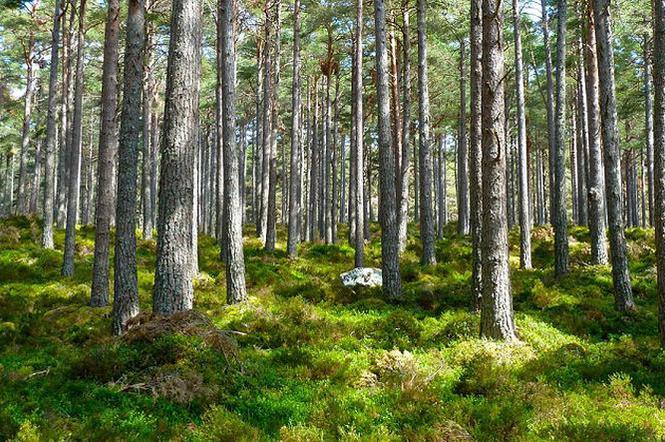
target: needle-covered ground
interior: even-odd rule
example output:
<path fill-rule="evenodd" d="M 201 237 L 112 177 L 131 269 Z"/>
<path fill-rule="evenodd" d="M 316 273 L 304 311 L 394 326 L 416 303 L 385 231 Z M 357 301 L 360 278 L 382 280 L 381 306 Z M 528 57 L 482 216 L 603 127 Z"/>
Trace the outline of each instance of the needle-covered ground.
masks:
<path fill-rule="evenodd" d="M 0 222 L 0 440 L 285 440 L 289 441 L 354 440 L 382 441 L 399 440 L 657 440 L 665 438 L 665 352 L 658 349 L 653 231 L 629 230 L 631 266 L 638 311 L 629 317 L 614 312 L 609 267 L 588 266 L 588 232 L 581 228 L 571 228 L 571 275 L 557 282 L 552 278 L 552 234 L 547 228 L 534 229 L 534 271 L 517 270 L 517 231 L 512 234 L 514 307 L 521 343 L 505 344 L 478 339 L 479 317 L 470 306 L 470 242 L 451 233 L 437 244 L 438 266 L 419 267 L 417 229 L 410 230 L 410 243 L 401 263 L 405 300 L 394 305 L 383 300 L 379 291 L 353 292 L 340 286 L 339 274 L 353 266 L 353 251 L 342 239 L 339 246 L 302 245 L 299 258 L 291 262 L 282 251 L 265 254 L 249 232 L 245 243 L 249 304 L 226 306 L 224 272 L 214 240 L 202 237 L 199 244 L 200 276 L 196 283 L 195 311 L 164 320 L 141 315 L 125 338 L 110 338 L 110 308 L 88 308 L 94 232 L 89 227 L 79 230 L 75 277 L 59 277 L 64 234 L 57 232 L 57 251 L 43 251 L 38 244 L 40 229 L 36 220 L 16 218 Z M 155 242 L 139 240 L 138 261 L 142 311 L 150 312 Z M 378 266 L 380 249 L 376 230 L 367 248 L 368 264 Z"/>

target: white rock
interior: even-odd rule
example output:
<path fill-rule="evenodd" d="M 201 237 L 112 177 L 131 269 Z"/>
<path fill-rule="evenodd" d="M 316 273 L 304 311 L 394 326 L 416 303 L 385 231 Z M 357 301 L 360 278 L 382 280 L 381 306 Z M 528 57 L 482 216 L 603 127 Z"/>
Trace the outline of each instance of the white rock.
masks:
<path fill-rule="evenodd" d="M 359 267 L 340 275 L 342 284 L 346 287 L 354 287 L 358 286 L 367 287 L 378 287 L 382 286 L 382 270 L 377 268 Z"/>

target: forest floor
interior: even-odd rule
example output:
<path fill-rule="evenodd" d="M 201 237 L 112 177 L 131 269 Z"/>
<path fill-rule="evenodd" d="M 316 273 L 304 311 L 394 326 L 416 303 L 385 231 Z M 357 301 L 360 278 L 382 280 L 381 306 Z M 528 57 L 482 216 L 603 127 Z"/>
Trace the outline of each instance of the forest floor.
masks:
<path fill-rule="evenodd" d="M 520 343 L 506 344 L 478 339 L 479 317 L 471 307 L 469 289 L 471 249 L 469 241 L 452 234 L 437 242 L 438 265 L 424 268 L 419 265 L 417 230 L 412 227 L 402 265 L 405 300 L 397 305 L 385 302 L 377 289 L 356 293 L 342 287 L 338 275 L 352 267 L 354 251 L 342 240 L 339 245 L 306 244 L 300 247 L 300 258 L 290 262 L 283 251 L 265 253 L 249 233 L 245 242 L 249 304 L 226 307 L 224 274 L 213 239 L 202 237 L 199 248 L 201 274 L 196 283 L 195 312 L 160 321 L 143 314 L 125 338 L 110 338 L 110 308 L 88 308 L 94 231 L 86 227 L 78 232 L 76 274 L 69 279 L 59 276 L 64 232 L 56 232 L 57 251 L 42 250 L 38 244 L 40 229 L 36 220 L 17 218 L 0 221 L 0 440 L 285 440 L 289 441 L 344 440 L 388 441 L 393 440 L 655 440 L 665 438 L 665 353 L 658 348 L 653 231 L 637 229 L 627 231 L 638 312 L 627 317 L 614 312 L 609 266 L 589 266 L 588 230 L 571 227 L 571 275 L 557 282 L 552 278 L 552 234 L 548 228 L 534 228 L 533 254 L 536 270 L 518 271 L 517 230 L 510 235 L 514 302 Z M 155 241 L 139 241 L 138 260 L 141 309 L 149 312 L 155 259 Z M 375 227 L 367 251 L 367 265 L 379 266 L 378 234 Z"/>

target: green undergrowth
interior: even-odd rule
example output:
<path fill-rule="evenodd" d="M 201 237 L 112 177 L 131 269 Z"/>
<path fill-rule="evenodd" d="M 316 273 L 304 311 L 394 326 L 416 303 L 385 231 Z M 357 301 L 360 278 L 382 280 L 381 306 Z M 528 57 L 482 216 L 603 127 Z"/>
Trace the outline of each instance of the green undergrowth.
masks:
<path fill-rule="evenodd" d="M 167 319 L 141 314 L 125 338 L 110 338 L 110 308 L 88 308 L 94 229 L 87 227 L 79 229 L 75 276 L 59 277 L 64 232 L 56 231 L 56 251 L 39 248 L 40 225 L 36 219 L 12 218 L 0 222 L 0 440 L 280 440 L 293 441 L 488 440 L 657 440 L 665 438 L 665 355 L 658 347 L 653 231 L 633 228 L 627 232 L 638 312 L 622 316 L 614 310 L 610 267 L 589 265 L 588 230 L 576 227 L 570 230 L 572 271 L 560 281 L 552 276 L 552 230 L 539 226 L 533 231 L 534 270 L 518 270 L 518 231 L 510 232 L 514 303 L 520 343 L 507 344 L 478 339 L 479 315 L 473 311 L 469 290 L 471 247 L 469 239 L 456 236 L 451 225 L 437 245 L 438 265 L 420 267 L 417 228 L 410 227 L 410 241 L 402 260 L 403 302 L 388 302 L 378 290 L 351 291 L 342 287 L 338 275 L 353 265 L 353 252 L 341 227 L 339 245 L 307 244 L 300 246 L 298 259 L 287 259 L 282 241 L 274 253 L 264 252 L 250 231 L 246 232 L 246 262 L 249 303 L 233 306 L 225 304 L 225 277 L 215 240 L 203 236 L 199 242 L 200 274 L 196 281 L 195 311 Z M 155 242 L 139 240 L 137 255 L 141 310 L 150 312 Z M 372 238 L 367 247 L 367 265 L 380 266 L 378 228 L 372 225 Z"/>

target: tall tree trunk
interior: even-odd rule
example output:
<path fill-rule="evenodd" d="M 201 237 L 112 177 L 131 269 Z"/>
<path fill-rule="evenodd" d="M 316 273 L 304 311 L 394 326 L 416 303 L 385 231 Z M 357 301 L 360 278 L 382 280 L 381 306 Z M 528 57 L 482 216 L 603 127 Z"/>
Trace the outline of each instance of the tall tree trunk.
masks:
<path fill-rule="evenodd" d="M 108 305 L 109 279 L 109 253 L 111 214 L 113 210 L 113 201 L 112 178 L 114 158 L 118 143 L 116 133 L 117 87 L 118 47 L 120 23 L 119 14 L 119 0 L 109 0 L 105 31 L 104 56 L 102 79 L 102 104 L 97 176 L 97 197 L 95 215 L 95 246 L 90 304 L 95 307 Z"/>
<path fill-rule="evenodd" d="M 441 239 L 444 235 L 444 228 L 447 222 L 447 215 L 448 207 L 447 209 L 446 174 L 446 136 L 443 132 L 440 137 L 438 157 L 438 172 L 437 172 L 439 192 L 438 197 L 438 204 L 439 208 L 438 215 L 438 237 Z"/>
<path fill-rule="evenodd" d="M 115 250 L 114 257 L 114 295 L 112 329 L 113 334 L 118 335 L 124 332 L 127 322 L 139 312 L 138 285 L 136 263 L 136 233 L 137 173 L 138 153 L 141 134 L 141 97 L 143 86 L 144 12 L 145 8 L 144 0 L 130 0 L 128 5 L 127 32 L 124 62 L 123 97 L 121 114 L 118 156 L 118 167 Z"/>
<path fill-rule="evenodd" d="M 532 265 L 531 260 L 531 223 L 529 207 L 527 135 L 526 130 L 525 99 L 521 33 L 520 24 L 520 5 L 519 0 L 513 0 L 513 20 L 515 51 L 515 78 L 517 98 L 517 114 L 518 136 L 517 142 L 518 154 L 519 200 L 520 246 L 520 264 L 521 268 L 529 269 Z"/>
<path fill-rule="evenodd" d="M 223 149 L 223 104 L 224 100 L 223 91 L 222 66 L 223 62 L 222 43 L 222 31 L 221 29 L 222 23 L 219 9 L 216 15 L 216 80 L 215 91 L 216 95 L 215 108 L 215 117 L 216 115 L 215 128 L 216 135 L 215 142 L 216 145 L 215 150 L 216 167 L 214 173 L 214 193 L 215 229 L 215 236 L 220 248 L 220 258 L 223 262 L 226 257 L 226 252 L 225 247 L 227 242 L 225 238 L 224 201 L 224 172 Z M 262 71 L 262 64 L 260 59 L 257 61 L 260 66 L 258 70 L 260 76 Z M 257 39 L 257 55 L 261 54 L 260 48 L 261 46 Z M 262 228 L 257 225 L 257 233 Z M 220 2 L 216 2 L 217 10 Z M 259 84 L 259 90 L 262 83 L 262 80 Z"/>
<path fill-rule="evenodd" d="M 38 214 L 38 197 L 40 193 L 42 180 L 41 168 L 42 166 L 43 148 L 42 150 L 43 142 L 41 138 L 36 141 L 35 154 L 35 162 L 34 171 L 32 179 L 32 190 L 30 195 L 29 208 L 30 213 L 34 214 Z"/>
<path fill-rule="evenodd" d="M 332 139 L 332 166 L 331 168 L 332 178 L 331 213 L 331 227 L 332 243 L 337 244 L 337 226 L 339 194 L 338 164 L 339 160 L 339 119 L 340 107 L 339 103 L 340 99 L 340 72 L 338 67 L 335 73 L 335 99 L 333 103 Z"/>
<path fill-rule="evenodd" d="M 255 128 L 255 140 L 253 150 L 252 173 L 252 182 L 253 188 L 252 199 L 253 201 L 252 208 L 253 219 L 258 237 L 261 229 L 260 215 L 261 187 L 259 182 L 261 169 L 260 164 L 261 158 L 261 153 L 260 146 L 262 145 L 263 137 L 262 122 L 263 124 L 262 114 L 263 80 L 264 76 L 263 71 L 263 51 L 265 46 L 260 39 L 257 30 L 257 51 L 256 55 L 257 71 L 256 83 L 257 83 L 256 91 Z"/>
<path fill-rule="evenodd" d="M 399 230 L 397 217 L 395 179 L 394 149 L 390 121 L 390 107 L 388 59 L 386 37 L 386 13 L 384 0 L 374 0 L 375 16 L 376 60 L 379 149 L 379 160 L 380 212 L 380 220 L 382 232 L 381 248 L 382 252 L 383 288 L 385 296 L 390 299 L 401 299 L 401 283 L 399 263 Z"/>
<path fill-rule="evenodd" d="M 319 185 L 319 181 L 320 155 L 318 143 L 318 121 L 319 117 L 318 108 L 318 88 L 317 86 L 318 78 L 315 77 L 312 92 L 314 112 L 313 110 L 312 126 L 310 144 L 310 153 L 309 204 L 309 212 L 308 216 L 309 222 L 309 232 L 308 237 L 310 241 L 314 241 L 320 238 L 318 227 Z"/>
<path fill-rule="evenodd" d="M 153 227 L 151 212 L 151 164 L 153 155 L 152 152 L 156 147 L 151 144 L 152 110 L 151 108 L 153 99 L 152 95 L 153 83 L 153 57 L 152 53 L 153 49 L 154 41 L 152 26 L 148 19 L 145 28 L 145 42 L 143 68 L 144 69 L 142 107 L 143 113 L 142 146 L 143 150 L 142 159 L 142 212 L 143 216 L 142 229 L 142 235 L 143 239 L 151 239 Z M 147 11 L 152 4 L 151 0 L 147 0 L 146 7 Z"/>
<path fill-rule="evenodd" d="M 654 226 L 654 130 L 654 105 L 652 93 L 652 83 L 653 79 L 652 72 L 652 53 L 648 35 L 644 36 L 644 88 L 645 110 L 645 134 L 647 155 L 646 160 L 647 193 L 648 199 L 649 225 Z"/>
<path fill-rule="evenodd" d="M 608 262 L 605 215 L 605 187 L 603 171 L 603 157 L 601 147 L 600 109 L 599 96 L 599 77 L 596 48 L 595 26 L 592 6 L 588 4 L 586 14 L 584 38 L 585 37 L 584 51 L 586 96 L 587 100 L 587 118 L 589 141 L 589 167 L 588 200 L 589 225 L 591 240 L 591 263 L 596 264 L 604 264 Z"/>
<path fill-rule="evenodd" d="M 654 217 L 656 234 L 655 238 L 657 258 L 657 281 L 659 300 L 659 326 L 661 347 L 665 347 L 665 57 L 659 56 L 654 58 L 654 64 L 653 68 L 655 97 L 654 105 Z M 654 54 L 665 54 L 665 0 L 654 0 Z"/>
<path fill-rule="evenodd" d="M 364 194 L 364 183 L 363 178 L 365 174 L 363 165 L 364 161 L 364 130 L 362 76 L 363 72 L 363 0 L 356 0 L 355 42 L 353 58 L 352 98 L 353 102 L 353 108 L 352 123 L 355 131 L 354 144 L 352 148 L 352 162 L 354 185 L 354 216 L 355 224 L 354 228 L 355 234 L 354 242 L 355 250 L 354 267 L 362 267 L 364 263 L 364 210 L 365 205 Z"/>
<path fill-rule="evenodd" d="M 272 96 L 270 100 L 271 123 L 269 167 L 269 174 L 267 226 L 265 248 L 268 251 L 275 251 L 277 208 L 276 202 L 277 184 L 277 134 L 279 126 L 279 100 L 280 66 L 281 44 L 280 33 L 281 35 L 281 19 L 280 13 L 281 1 L 278 0 L 274 5 L 275 11 L 273 21 L 275 27 L 274 62 L 271 80 L 273 83 L 271 89 Z"/>
<path fill-rule="evenodd" d="M 598 0 L 593 3 L 594 12 L 596 43 L 600 84 L 600 91 L 602 140 L 604 149 L 605 176 L 612 270 L 616 306 L 619 311 L 630 311 L 635 309 L 628 267 L 627 251 L 623 220 L 621 214 L 622 204 L 620 154 L 614 76 L 614 58 L 612 44 L 612 37 L 609 0 Z"/>
<path fill-rule="evenodd" d="M 583 50 L 581 38 L 578 38 L 577 43 L 578 46 L 577 51 L 577 110 L 577 142 L 578 146 L 577 155 L 577 172 L 578 182 L 576 199 L 577 200 L 579 224 L 585 226 L 589 224 L 588 215 L 587 188 L 588 189 L 587 177 L 588 147 L 589 141 L 587 133 L 587 112 L 585 82 L 585 75 L 583 61 Z"/>
<path fill-rule="evenodd" d="M 66 220 L 68 189 L 68 171 L 71 153 L 73 84 L 74 80 L 72 66 L 72 36 L 75 19 L 75 8 L 73 5 L 73 0 L 68 0 L 69 4 L 69 24 L 67 21 L 67 14 L 62 14 L 63 40 L 62 48 L 63 56 L 61 102 L 61 131 L 58 162 L 57 194 L 56 207 L 56 222 L 59 228 L 64 228 Z"/>
<path fill-rule="evenodd" d="M 418 66 L 419 100 L 419 153 L 421 173 L 420 178 L 420 217 L 421 237 L 423 248 L 421 259 L 421 265 L 432 265 L 436 263 L 434 243 L 435 237 L 432 207 L 432 163 L 430 125 L 430 111 L 428 78 L 426 29 L 426 6 L 424 0 L 418 0 L 418 11 L 417 15 L 418 29 Z M 464 224 L 464 220 L 460 217 L 459 224 Z M 458 161 L 461 166 L 462 161 L 460 157 Z M 463 181 L 459 180 L 461 186 Z"/>
<path fill-rule="evenodd" d="M 84 170 L 83 195 L 81 222 L 84 225 L 90 225 L 90 196 L 92 189 L 93 153 L 92 155 L 93 147 L 93 123 L 91 123 L 88 132 L 88 139 L 87 148 L 85 152 L 83 172 Z"/>
<path fill-rule="evenodd" d="M 270 42 L 273 37 L 270 13 L 266 2 L 265 19 L 265 45 L 263 51 L 263 98 L 262 121 L 262 148 L 260 206 L 259 213 L 260 222 L 258 226 L 259 228 L 257 232 L 262 244 L 266 244 L 268 218 L 269 179 L 270 167 L 270 152 L 272 144 L 271 139 L 272 129 L 271 117 L 272 101 L 272 59 Z"/>
<path fill-rule="evenodd" d="M 290 174 L 289 223 L 288 228 L 287 251 L 289 257 L 294 258 L 297 254 L 297 246 L 300 241 L 299 223 L 300 213 L 300 201 L 297 195 L 299 191 L 300 178 L 298 172 L 300 158 L 301 110 L 301 72 L 300 37 L 301 28 L 300 7 L 300 0 L 295 0 L 294 7 L 294 32 L 293 55 L 292 100 L 292 122 L 291 141 Z"/>
<path fill-rule="evenodd" d="M 470 231 L 469 208 L 468 154 L 467 133 L 466 124 L 466 43 L 463 37 L 460 41 L 460 57 L 459 61 L 460 87 L 460 106 L 458 124 L 457 174 L 458 233 L 461 235 L 467 235 Z"/>
<path fill-rule="evenodd" d="M 569 154 L 570 156 L 571 195 L 572 217 L 572 221 L 575 225 L 579 225 L 579 213 L 577 196 L 578 186 L 578 170 L 577 154 L 578 150 L 577 137 L 577 122 L 575 116 L 575 108 L 573 104 L 574 100 L 570 100 L 569 118 L 570 124 L 570 144 L 569 142 L 570 150 Z"/>
<path fill-rule="evenodd" d="M 151 205 L 150 214 L 152 218 L 152 225 L 155 227 L 157 215 L 157 200 L 158 178 L 158 154 L 160 130 L 160 123 L 157 111 L 157 104 L 156 93 L 153 92 L 153 103 L 151 107 L 153 111 L 151 119 L 151 156 L 150 167 L 151 165 L 150 182 L 151 189 L 150 191 Z"/>
<path fill-rule="evenodd" d="M 240 202 L 239 164 L 239 152 L 235 143 L 236 129 L 236 122 L 235 61 L 236 57 L 235 46 L 235 0 L 220 0 L 221 35 L 223 60 L 222 67 L 224 105 L 223 106 L 223 134 L 225 174 L 225 203 L 227 220 L 225 224 L 227 229 L 226 236 L 227 242 L 226 276 L 227 284 L 227 302 L 231 304 L 247 300 L 242 230 L 242 216 Z"/>
<path fill-rule="evenodd" d="M 388 32 L 389 46 L 389 58 L 391 73 L 390 77 L 391 109 L 391 113 L 394 145 L 395 167 L 397 172 L 395 185 L 397 194 L 398 220 L 398 225 L 400 237 L 399 249 L 401 254 L 406 246 L 406 237 L 402 237 L 402 232 L 406 231 L 401 214 L 401 183 L 401 169 L 403 146 L 402 148 L 403 136 L 403 127 L 402 108 L 399 92 L 400 88 L 399 67 L 398 69 L 399 62 L 398 58 L 400 53 L 397 49 L 397 42 L 393 25 Z M 391 13 L 390 22 L 396 22 L 396 19 Z"/>
<path fill-rule="evenodd" d="M 7 217 L 13 213 L 14 201 L 14 191 L 15 169 L 15 156 L 10 150 L 6 157 L 6 167 L 8 178 L 6 181 L 5 196 L 5 201 L 6 211 Z"/>
<path fill-rule="evenodd" d="M 399 175 L 399 207 L 400 251 L 403 251 L 406 245 L 407 238 L 408 216 L 409 188 L 409 178 L 411 143 L 411 95 L 412 91 L 411 80 L 411 62 L 410 64 L 411 45 L 409 7 L 408 0 L 402 0 L 402 16 L 403 20 L 402 27 L 403 70 L 402 75 L 402 124 L 401 133 L 402 137 L 401 144 L 402 148 Z"/>
<path fill-rule="evenodd" d="M 199 0 L 174 0 L 172 5 L 171 34 L 166 84 L 166 100 L 161 152 L 157 253 L 153 307 L 153 313 L 167 315 L 180 311 L 192 309 L 193 304 L 192 267 L 191 245 L 192 239 L 193 179 L 194 149 L 197 137 L 197 112 L 199 101 L 201 26 L 201 5 Z"/>
<path fill-rule="evenodd" d="M 57 114 L 57 94 L 58 72 L 59 57 L 58 56 L 58 48 L 60 37 L 60 18 L 63 13 L 63 6 L 64 0 L 56 0 L 51 38 L 51 45 L 47 115 L 46 144 L 45 167 L 45 176 L 43 210 L 43 226 L 42 239 L 41 243 L 44 248 L 50 249 L 54 248 L 53 233 L 55 188 L 55 151 L 57 143 L 57 128 L 56 124 Z"/>
<path fill-rule="evenodd" d="M 27 161 L 28 151 L 30 144 L 30 133 L 32 121 L 32 111 L 34 94 L 37 80 L 35 76 L 34 66 L 35 58 L 35 39 L 34 30 L 30 30 L 30 34 L 29 41 L 24 49 L 24 61 L 26 65 L 26 90 L 24 96 L 24 109 L 20 152 L 19 153 L 19 174 L 18 191 L 17 212 L 20 214 L 27 214 L 29 210 L 28 201 L 29 201 L 28 188 L 29 180 L 27 168 Z"/>
<path fill-rule="evenodd" d="M 469 154 L 470 196 L 470 231 L 472 239 L 472 295 L 476 309 L 479 309 L 482 295 L 482 167 L 482 37 L 483 33 L 482 24 L 482 0 L 471 0 L 470 39 L 470 113 Z"/>
<path fill-rule="evenodd" d="M 331 113 L 332 113 L 331 84 L 333 72 L 332 63 L 332 31 L 328 27 L 328 51 L 326 63 L 327 65 L 324 74 L 325 80 L 325 94 L 323 130 L 324 140 L 324 165 L 323 212 L 323 216 L 325 236 L 325 244 L 332 244 L 332 223 L 331 216 L 332 188 L 331 184 L 332 180 L 332 153 L 333 149 L 332 140 Z"/>
<path fill-rule="evenodd" d="M 550 191 L 549 206 L 549 211 L 550 217 L 554 217 L 554 196 L 555 182 L 554 173 L 555 169 L 554 164 L 556 145 L 555 103 L 553 73 L 550 39 L 549 28 L 549 19 L 547 9 L 547 0 L 541 0 L 541 5 L 542 17 L 541 22 L 543 33 L 543 38 L 546 66 L 547 94 L 546 104 L 548 131 L 549 184 Z"/>
<path fill-rule="evenodd" d="M 554 154 L 554 185 L 552 189 L 554 202 L 552 213 L 552 223 L 554 227 L 555 239 L 555 275 L 560 278 L 569 271 L 569 254 L 567 220 L 567 213 L 565 203 L 565 161 L 566 139 L 566 71 L 565 67 L 566 59 L 566 44 L 567 0 L 558 0 L 557 48 L 556 91 L 556 123 L 555 127 L 556 143 Z"/>
<path fill-rule="evenodd" d="M 62 276 L 72 276 L 74 272 L 74 264 L 76 229 L 78 215 L 79 197 L 82 131 L 84 72 L 84 47 L 85 31 L 84 24 L 86 0 L 81 0 L 79 8 L 79 25 L 77 37 L 77 57 L 75 83 L 74 112 L 72 124 L 72 142 L 70 146 L 71 151 L 68 184 L 67 209 L 66 231 L 62 272 Z"/>
<path fill-rule="evenodd" d="M 482 63 L 483 67 L 482 86 L 482 148 L 483 153 L 482 168 L 483 209 L 482 244 L 482 278 L 483 286 L 480 335 L 486 337 L 511 341 L 517 339 L 513 315 L 508 248 L 508 235 L 505 198 L 506 156 L 504 117 L 504 81 L 503 24 L 502 2 L 498 0 L 483 0 L 482 8 L 483 48 Z"/>

